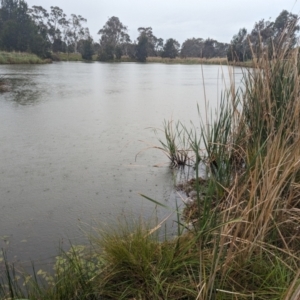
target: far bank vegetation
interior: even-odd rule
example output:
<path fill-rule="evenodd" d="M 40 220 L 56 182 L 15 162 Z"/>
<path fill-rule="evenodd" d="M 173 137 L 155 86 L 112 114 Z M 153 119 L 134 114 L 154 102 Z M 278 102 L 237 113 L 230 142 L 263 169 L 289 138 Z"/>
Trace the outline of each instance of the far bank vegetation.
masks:
<path fill-rule="evenodd" d="M 43 59 L 37 56 L 36 54 L 23 52 L 10 52 L 0 51 L 0 64 L 42 64 L 51 62 L 51 60 L 49 59 Z"/>
<path fill-rule="evenodd" d="M 0 28 L 0 50 L 8 52 L 25 52 L 34 54 L 43 59 L 76 61 L 81 60 L 95 60 L 112 62 L 127 61 L 177 63 L 224 63 L 225 57 L 229 62 L 240 63 L 261 57 L 260 45 L 278 47 L 282 41 L 283 28 L 288 28 L 290 38 L 289 49 L 296 47 L 297 33 L 300 27 L 295 25 L 298 17 L 284 9 L 274 21 L 261 20 L 255 23 L 252 31 L 248 33 L 246 29 L 242 28 L 233 37 L 230 43 L 220 42 L 212 38 L 187 38 L 181 46 L 175 38 L 169 38 L 165 40 L 154 35 L 152 27 L 138 27 L 139 37 L 133 42 L 128 34 L 128 28 L 115 16 L 109 18 L 102 28 L 98 30 L 99 40 L 94 42 L 88 28 L 84 26 L 87 21 L 83 16 L 74 14 L 67 16 L 59 6 L 51 6 L 49 12 L 44 7 L 35 5 L 31 7 L 23 0 L 2 0 L 0 10 L 0 16 L 2 24 Z M 6 55 L 7 59 L 1 58 L 0 63 L 13 63 L 21 61 L 20 55 L 13 58 Z M 22 63 L 40 63 L 41 61 L 33 57 L 27 58 L 23 57 Z"/>

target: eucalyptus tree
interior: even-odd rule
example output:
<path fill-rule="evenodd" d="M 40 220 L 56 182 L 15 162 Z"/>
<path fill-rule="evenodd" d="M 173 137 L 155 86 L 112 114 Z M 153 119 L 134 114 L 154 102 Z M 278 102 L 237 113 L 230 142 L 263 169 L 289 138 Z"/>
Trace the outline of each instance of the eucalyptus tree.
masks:
<path fill-rule="evenodd" d="M 51 6 L 50 9 L 50 13 L 48 19 L 48 31 L 49 39 L 51 42 L 53 46 L 53 50 L 54 52 L 64 50 L 58 45 L 60 45 L 64 44 L 62 42 L 66 39 L 67 31 L 69 23 L 63 10 L 57 6 Z"/>
<path fill-rule="evenodd" d="M 33 6 L 27 10 L 32 19 L 36 25 L 39 31 L 39 33 L 48 35 L 48 27 L 47 23 L 48 23 L 49 14 L 46 9 L 45 9 L 41 6 Z"/>
<path fill-rule="evenodd" d="M 257 59 L 261 58 L 264 53 L 268 53 L 272 48 L 273 44 L 274 32 L 274 22 L 268 21 L 266 21 L 263 19 L 255 23 L 248 40 L 246 43 L 250 44 L 252 55 L 254 55 Z"/>
<path fill-rule="evenodd" d="M 138 28 L 139 34 L 138 41 L 139 43 L 140 39 L 142 40 L 140 44 L 140 47 L 142 44 L 144 49 L 144 46 L 147 54 L 147 56 L 155 56 L 155 46 L 157 38 L 153 35 L 152 28 L 153 27 L 140 27 Z"/>
<path fill-rule="evenodd" d="M 161 56 L 164 57 L 172 58 L 172 59 L 177 57 L 179 54 L 180 46 L 179 42 L 172 38 L 171 38 L 167 40 L 164 46 L 163 51 Z"/>
<path fill-rule="evenodd" d="M 38 35 L 35 38 L 35 39 L 32 51 L 38 54 L 39 53 L 43 53 L 42 56 L 46 56 L 46 57 L 50 56 L 50 52 L 49 51 L 51 47 L 51 45 L 49 37 L 49 33 L 48 22 L 49 14 L 46 9 L 41 6 L 32 6 L 32 7 L 28 9 L 28 13 L 35 24 L 36 26 Z"/>
<path fill-rule="evenodd" d="M 283 10 L 276 19 L 273 25 L 274 37 L 274 41 L 275 47 L 288 48 L 292 48 L 296 46 L 297 42 L 297 32 L 299 32 L 300 28 L 298 24 L 299 18 L 296 14 L 289 13 L 287 10 Z"/>
<path fill-rule="evenodd" d="M 85 39 L 79 41 L 80 47 L 80 52 L 84 60 L 92 60 L 92 57 L 94 53 L 93 44 L 93 40 L 90 36 L 89 38 Z"/>
<path fill-rule="evenodd" d="M 163 47 L 163 40 L 162 38 L 158 38 L 153 34 L 152 27 L 139 27 L 138 30 L 140 34 L 138 38 L 138 42 L 142 36 L 144 41 L 144 37 L 148 38 L 147 39 L 147 56 L 157 56 L 162 53 Z"/>
<path fill-rule="evenodd" d="M 85 36 L 87 38 L 91 37 L 90 36 L 88 28 L 84 28 L 82 25 L 83 22 L 87 22 L 87 20 L 80 15 L 71 14 L 71 18 L 68 23 L 69 27 L 68 28 L 68 33 L 69 41 L 74 44 L 74 52 L 77 52 L 78 41 Z"/>
<path fill-rule="evenodd" d="M 44 34 L 50 42 L 52 46 L 52 51 L 55 52 L 61 51 L 65 51 L 66 45 L 65 41 L 66 39 L 66 32 L 69 24 L 66 18 L 66 14 L 64 14 L 63 10 L 57 6 L 51 6 L 50 13 L 45 9 L 41 6 L 33 6 L 29 9 L 29 13 L 32 19 L 35 23 L 39 29 L 39 33 Z"/>
<path fill-rule="evenodd" d="M 117 53 L 118 57 L 120 54 L 120 49 L 122 49 L 122 45 L 126 43 L 131 43 L 130 38 L 127 32 L 127 26 L 123 25 L 121 21 L 120 21 L 118 17 L 112 16 L 114 17 L 109 18 L 105 25 L 97 32 L 100 36 L 100 45 L 99 60 L 112 60 Z"/>
<path fill-rule="evenodd" d="M 227 55 L 228 60 L 231 61 L 243 61 L 249 59 L 253 58 L 252 57 L 251 49 L 249 45 L 249 39 L 247 31 L 245 28 L 243 28 L 239 30 L 238 34 L 234 35 L 228 48 Z"/>
<path fill-rule="evenodd" d="M 226 57 L 229 44 L 219 42 L 216 40 L 208 38 L 209 39 L 204 40 L 201 38 L 190 38 L 185 41 L 182 45 L 180 53 L 181 57 L 203 57 L 207 58 L 216 57 Z"/>
<path fill-rule="evenodd" d="M 17 18 L 17 14 L 19 14 L 25 11 L 25 14 L 28 9 L 27 5 L 25 1 L 7 0 L 1 0 L 1 8 L 0 12 L 1 18 L 1 22 L 3 23 L 7 21 L 16 19 Z M 19 10 L 20 8 L 24 8 L 20 11 Z"/>
<path fill-rule="evenodd" d="M 14 50 L 21 51 L 26 51 L 29 47 L 30 38 L 32 34 L 33 30 L 33 24 L 28 14 L 28 7 L 26 2 L 21 0 L 20 1 L 12 0 L 1 0 L 1 9 L 0 13 L 1 17 L 1 44 L 3 49 L 10 51 Z"/>
<path fill-rule="evenodd" d="M 164 42 L 165 41 L 161 38 L 157 38 L 159 39 L 156 39 L 155 47 L 154 48 L 157 56 L 160 56 L 163 50 Z"/>
<path fill-rule="evenodd" d="M 81 35 L 77 45 L 77 51 L 82 54 L 83 59 L 88 60 L 92 60 L 92 55 L 94 54 L 95 50 L 93 38 L 91 36 L 88 28 L 84 28 L 83 31 L 83 35 Z"/>
<path fill-rule="evenodd" d="M 146 36 L 147 35 L 143 33 L 139 36 L 138 43 L 135 48 L 135 53 L 134 55 L 137 60 L 137 61 L 141 62 L 145 62 L 147 58 L 148 54 L 148 46 L 149 42 L 148 41 L 148 37 Z"/>
<path fill-rule="evenodd" d="M 26 2 L 22 0 L 1 0 L 0 17 L 1 22 L 0 31 L 0 43 L 1 49 L 9 51 L 29 51 L 37 54 L 41 56 L 46 56 L 47 48 L 48 47 L 47 42 L 45 36 L 41 34 L 38 27 L 32 19 L 29 14 L 28 6 Z"/>
<path fill-rule="evenodd" d="M 191 39 L 187 39 L 182 45 L 180 55 L 183 57 L 202 57 L 203 50 L 204 46 L 204 42 L 202 38 L 189 38 Z"/>
<path fill-rule="evenodd" d="M 30 18 L 27 13 L 28 7 L 26 1 L 5 0 L 1 0 L 1 9 L 0 13 L 1 19 L 1 45 L 2 49 L 10 51 L 14 50 L 21 51 L 26 51 L 28 47 L 28 43 L 29 41 L 28 37 L 31 32 L 30 23 Z M 22 23 L 23 26 L 21 26 L 21 21 Z"/>
<path fill-rule="evenodd" d="M 255 23 L 250 35 L 249 34 L 249 38 L 251 49 L 256 58 L 259 59 L 264 54 L 268 55 L 270 59 L 274 56 L 279 49 L 286 50 L 293 48 L 297 42 L 297 36 L 296 34 L 299 30 L 298 20 L 298 16 L 287 11 L 283 10 L 278 16 L 275 21 L 266 21 L 263 19 Z"/>
<path fill-rule="evenodd" d="M 262 57 L 262 55 L 268 55 L 269 59 L 276 55 L 277 50 L 283 50 L 287 51 L 295 47 L 297 43 L 297 33 L 300 29 L 298 22 L 298 16 L 287 11 L 283 10 L 274 21 L 269 21 L 261 20 L 255 23 L 251 32 L 248 36 L 246 29 L 240 29 L 237 35 L 234 36 L 228 49 L 227 55 L 229 60 L 237 60 L 241 61 L 252 58 L 253 54 L 258 59 Z"/>
<path fill-rule="evenodd" d="M 226 57 L 229 46 L 229 44 L 228 43 L 224 43 L 216 41 L 215 44 L 215 56 L 218 57 Z"/>
<path fill-rule="evenodd" d="M 213 39 L 209 38 L 207 38 L 204 42 L 203 44 L 202 57 L 209 58 L 216 57 L 216 49 L 217 41 Z"/>

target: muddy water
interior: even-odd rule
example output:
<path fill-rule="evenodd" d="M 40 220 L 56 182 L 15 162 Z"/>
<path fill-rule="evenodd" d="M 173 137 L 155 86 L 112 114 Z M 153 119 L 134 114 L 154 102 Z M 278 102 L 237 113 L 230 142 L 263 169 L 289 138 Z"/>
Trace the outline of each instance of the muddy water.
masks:
<path fill-rule="evenodd" d="M 170 211 L 155 208 L 153 204 L 141 197 L 140 192 L 173 208 L 176 195 L 173 189 L 173 176 L 165 156 L 157 150 L 149 149 L 145 151 L 141 150 L 158 143 L 153 128 L 162 128 L 163 120 L 178 119 L 188 125 L 191 120 L 198 124 L 197 103 L 201 114 L 205 112 L 205 96 L 211 108 L 217 107 L 224 81 L 228 85 L 228 69 L 217 66 L 177 65 L 124 63 L 120 64 L 65 62 L 48 65 L 0 66 L 0 75 L 4 75 L 9 84 L 10 91 L 0 96 L 0 247 L 6 249 L 10 258 L 25 261 L 30 259 L 46 261 L 57 253 L 59 244 L 78 243 L 84 242 L 84 231 L 89 231 L 91 226 L 111 226 L 121 219 L 126 218 L 130 221 L 141 216 L 146 219 L 157 215 L 159 219 L 167 215 Z M 236 81 L 238 84 L 241 76 L 236 69 Z M 167 225 L 172 232 L 172 216 Z"/>

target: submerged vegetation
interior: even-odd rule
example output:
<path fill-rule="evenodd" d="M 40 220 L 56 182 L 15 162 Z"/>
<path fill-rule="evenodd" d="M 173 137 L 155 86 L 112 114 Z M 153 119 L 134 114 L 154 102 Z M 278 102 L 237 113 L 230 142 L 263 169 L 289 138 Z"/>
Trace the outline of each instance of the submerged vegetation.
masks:
<path fill-rule="evenodd" d="M 2 93 L 8 91 L 7 84 L 4 76 L 0 76 L 0 93 Z"/>
<path fill-rule="evenodd" d="M 33 268 L 33 274 L 29 275 L 19 271 L 20 267 L 9 263 L 4 252 L 0 272 L 0 299 L 36 299 L 214 299 L 276 299 L 297 300 L 300 296 L 300 217 L 300 125 L 299 121 L 300 105 L 300 65 L 298 49 L 288 53 L 284 49 L 272 61 L 265 57 L 256 61 L 256 68 L 244 72 L 244 85 L 238 92 L 233 84 L 224 94 L 217 114 L 211 121 L 200 119 L 200 132 L 197 125 L 188 129 L 180 123 L 165 122 L 163 133 L 164 137 L 157 148 L 165 152 L 174 167 L 195 164 L 195 177 L 182 188 L 189 195 L 183 199 L 184 207 L 177 205 L 178 234 L 176 238 L 161 238 L 164 221 L 151 227 L 140 222 L 132 227 L 125 224 L 119 228 L 102 233 L 97 237 L 91 238 L 91 247 L 74 246 L 67 252 L 63 252 L 56 258 L 53 273 Z M 206 167 L 208 177 L 200 178 L 199 165 Z M 144 196 L 159 206 L 159 201 Z"/>

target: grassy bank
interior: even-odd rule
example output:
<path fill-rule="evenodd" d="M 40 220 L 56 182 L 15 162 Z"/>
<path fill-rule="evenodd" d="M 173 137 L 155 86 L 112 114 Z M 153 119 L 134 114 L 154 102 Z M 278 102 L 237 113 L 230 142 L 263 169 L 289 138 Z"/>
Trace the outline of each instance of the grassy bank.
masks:
<path fill-rule="evenodd" d="M 17 52 L 10 52 L 0 51 L 0 64 L 42 64 L 51 62 L 50 60 L 44 59 L 39 58 L 37 55 L 29 53 Z"/>
<path fill-rule="evenodd" d="M 51 61 L 83 61 L 82 57 L 80 53 L 65 53 L 61 52 L 52 54 L 52 59 L 42 59 L 34 54 L 18 52 L 10 52 L 0 51 L 0 64 L 38 64 L 51 63 Z M 197 64 L 230 65 L 246 67 L 253 67 L 254 65 L 253 61 L 243 62 L 228 62 L 226 58 L 212 58 L 208 59 L 204 58 L 183 58 L 177 57 L 174 59 L 158 57 L 147 57 L 146 63 L 153 63 L 176 64 Z M 127 56 L 122 56 L 121 60 L 115 60 L 111 62 L 135 62 L 137 61 Z M 93 61 L 97 61 L 97 56 L 96 53 L 93 57 Z"/>
<path fill-rule="evenodd" d="M 60 52 L 58 53 L 53 53 L 52 55 L 52 59 L 55 61 L 83 61 L 82 57 L 80 53 L 66 53 Z"/>
<path fill-rule="evenodd" d="M 1 266 L 0 299 L 28 298 L 32 300 L 41 299 L 196 299 L 204 300 L 251 299 L 267 300 L 272 299 L 298 300 L 300 296 L 300 143 L 300 124 L 299 120 L 300 106 L 300 62 L 297 50 L 287 58 L 287 53 L 278 54 L 276 60 L 260 60 L 253 69 L 244 73 L 244 88 L 237 92 L 234 86 L 223 95 L 218 113 L 212 120 L 199 119 L 199 124 L 187 128 L 179 122 L 165 122 L 158 149 L 165 152 L 174 168 L 183 167 L 186 163 L 204 166 L 208 176 L 200 177 L 199 168 L 195 168 L 195 178 L 178 187 L 188 194 L 177 211 L 178 237 L 162 241 L 164 222 L 147 227 L 142 221 L 130 226 L 125 223 L 93 236 L 89 247 L 74 246 L 67 252 L 63 252 L 56 258 L 53 273 L 49 274 L 43 270 L 35 270 L 31 276 L 19 271 L 20 267 L 9 263 L 4 254 Z M 144 197 L 156 205 L 161 205 L 158 200 Z"/>
<path fill-rule="evenodd" d="M 146 59 L 146 63 L 153 63 L 174 64 L 215 64 L 220 65 L 220 64 L 224 65 L 228 65 L 228 63 L 227 58 L 214 58 L 208 59 L 204 58 L 200 58 L 194 57 L 196 58 L 185 58 L 177 57 L 173 59 L 169 58 L 163 58 L 159 56 L 155 57 L 147 57 Z M 122 56 L 120 60 L 114 60 L 114 62 L 136 62 L 138 61 L 133 58 L 128 57 L 130 56 Z M 97 56 L 95 56 L 94 59 L 97 60 Z"/>
<path fill-rule="evenodd" d="M 173 59 L 169 58 L 155 57 L 147 57 L 147 61 L 145 62 L 154 63 L 176 64 L 191 64 L 212 65 L 228 65 L 246 67 L 254 67 L 255 65 L 256 64 L 252 61 L 238 62 L 229 62 L 226 57 L 204 58 L 192 57 L 180 58 L 182 57 L 177 57 Z"/>
<path fill-rule="evenodd" d="M 218 65 L 230 65 L 246 67 L 253 67 L 253 61 L 241 62 L 228 62 L 227 58 L 208 58 L 210 59 L 203 58 L 191 57 L 185 58 L 177 57 L 173 59 L 169 58 L 155 57 L 147 57 L 146 63 L 152 63 L 175 64 L 195 64 Z M 83 61 L 82 57 L 80 53 L 53 53 L 51 58 L 55 61 Z M 112 62 L 137 62 L 136 60 L 127 56 L 123 56 L 118 60 L 109 61 Z M 93 61 L 97 61 L 97 56 L 96 53 L 93 57 Z"/>
<path fill-rule="evenodd" d="M 207 59 L 205 58 L 189 57 L 185 58 L 177 57 L 173 59 L 169 58 L 155 57 L 147 57 L 147 62 L 152 63 L 156 63 L 175 64 L 223 64 L 228 65 L 227 58 L 211 58 Z"/>

